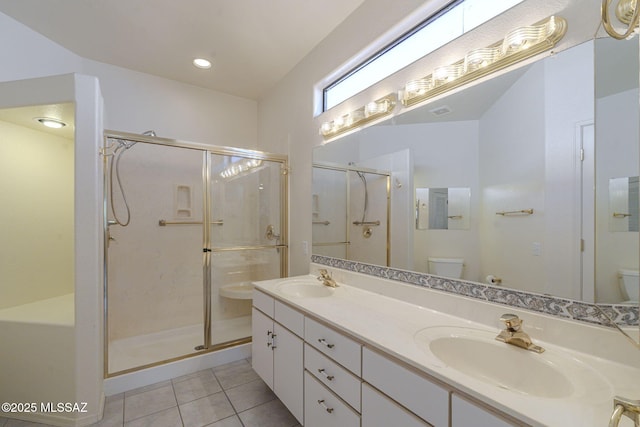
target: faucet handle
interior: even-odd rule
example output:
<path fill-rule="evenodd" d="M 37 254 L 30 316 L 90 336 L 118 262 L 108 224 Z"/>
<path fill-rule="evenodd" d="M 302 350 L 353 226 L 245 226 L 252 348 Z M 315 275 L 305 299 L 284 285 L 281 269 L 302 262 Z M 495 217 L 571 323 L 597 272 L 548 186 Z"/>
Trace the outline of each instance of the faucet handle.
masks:
<path fill-rule="evenodd" d="M 523 320 L 518 317 L 517 315 L 508 313 L 507 314 L 503 314 L 500 318 L 501 321 L 504 322 L 507 328 L 508 329 L 514 332 L 520 330 Z"/>

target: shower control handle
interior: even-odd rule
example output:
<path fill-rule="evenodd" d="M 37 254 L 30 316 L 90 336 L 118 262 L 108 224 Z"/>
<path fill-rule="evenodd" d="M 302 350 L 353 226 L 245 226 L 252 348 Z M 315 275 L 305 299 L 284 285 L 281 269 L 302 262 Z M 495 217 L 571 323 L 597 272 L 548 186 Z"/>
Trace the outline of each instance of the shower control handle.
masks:
<path fill-rule="evenodd" d="M 280 235 L 275 233 L 275 227 L 272 225 L 268 225 L 266 230 L 265 237 L 269 240 L 278 240 L 280 237 Z"/>

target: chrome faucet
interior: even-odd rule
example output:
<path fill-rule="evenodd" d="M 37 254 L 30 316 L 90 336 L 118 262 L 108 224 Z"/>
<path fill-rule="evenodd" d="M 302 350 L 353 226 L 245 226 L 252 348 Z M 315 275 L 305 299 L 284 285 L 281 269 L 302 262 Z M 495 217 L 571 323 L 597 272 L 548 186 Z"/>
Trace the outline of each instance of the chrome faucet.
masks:
<path fill-rule="evenodd" d="M 511 314 L 505 314 L 501 316 L 500 320 L 505 323 L 506 327 L 495 339 L 500 341 L 526 349 L 538 353 L 546 351 L 541 347 L 532 343 L 531 339 L 528 334 L 521 330 L 523 321 L 517 315 Z"/>
<path fill-rule="evenodd" d="M 320 275 L 316 278 L 320 281 L 326 286 L 334 288 L 339 286 L 331 276 L 331 274 L 325 269 L 320 269 L 319 271 Z"/>

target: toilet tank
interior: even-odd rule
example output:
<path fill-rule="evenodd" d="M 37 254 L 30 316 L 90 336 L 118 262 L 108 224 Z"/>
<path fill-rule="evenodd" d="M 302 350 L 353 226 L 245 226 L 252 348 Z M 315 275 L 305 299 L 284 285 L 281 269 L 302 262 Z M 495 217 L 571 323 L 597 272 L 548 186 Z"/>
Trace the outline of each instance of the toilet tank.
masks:
<path fill-rule="evenodd" d="M 640 300 L 640 276 L 638 270 L 624 269 L 620 269 L 618 272 L 619 274 L 621 289 L 623 296 L 625 300 L 635 302 Z"/>
<path fill-rule="evenodd" d="M 428 269 L 430 274 L 446 277 L 453 278 L 462 278 L 462 273 L 464 264 L 464 260 L 460 258 L 433 258 L 429 257 L 428 260 Z"/>

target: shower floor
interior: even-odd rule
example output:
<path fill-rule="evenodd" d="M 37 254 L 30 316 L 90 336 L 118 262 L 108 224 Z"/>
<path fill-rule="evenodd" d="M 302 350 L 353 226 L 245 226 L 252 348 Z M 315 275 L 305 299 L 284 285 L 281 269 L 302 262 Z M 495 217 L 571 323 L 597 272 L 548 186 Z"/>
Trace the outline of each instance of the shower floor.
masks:
<path fill-rule="evenodd" d="M 109 373 L 113 373 L 155 363 L 197 352 L 195 347 L 203 344 L 203 325 L 197 324 L 148 334 L 115 340 L 109 343 Z M 212 325 L 212 345 L 236 340 L 251 336 L 251 315 L 231 319 L 221 320 L 215 320 Z"/>

